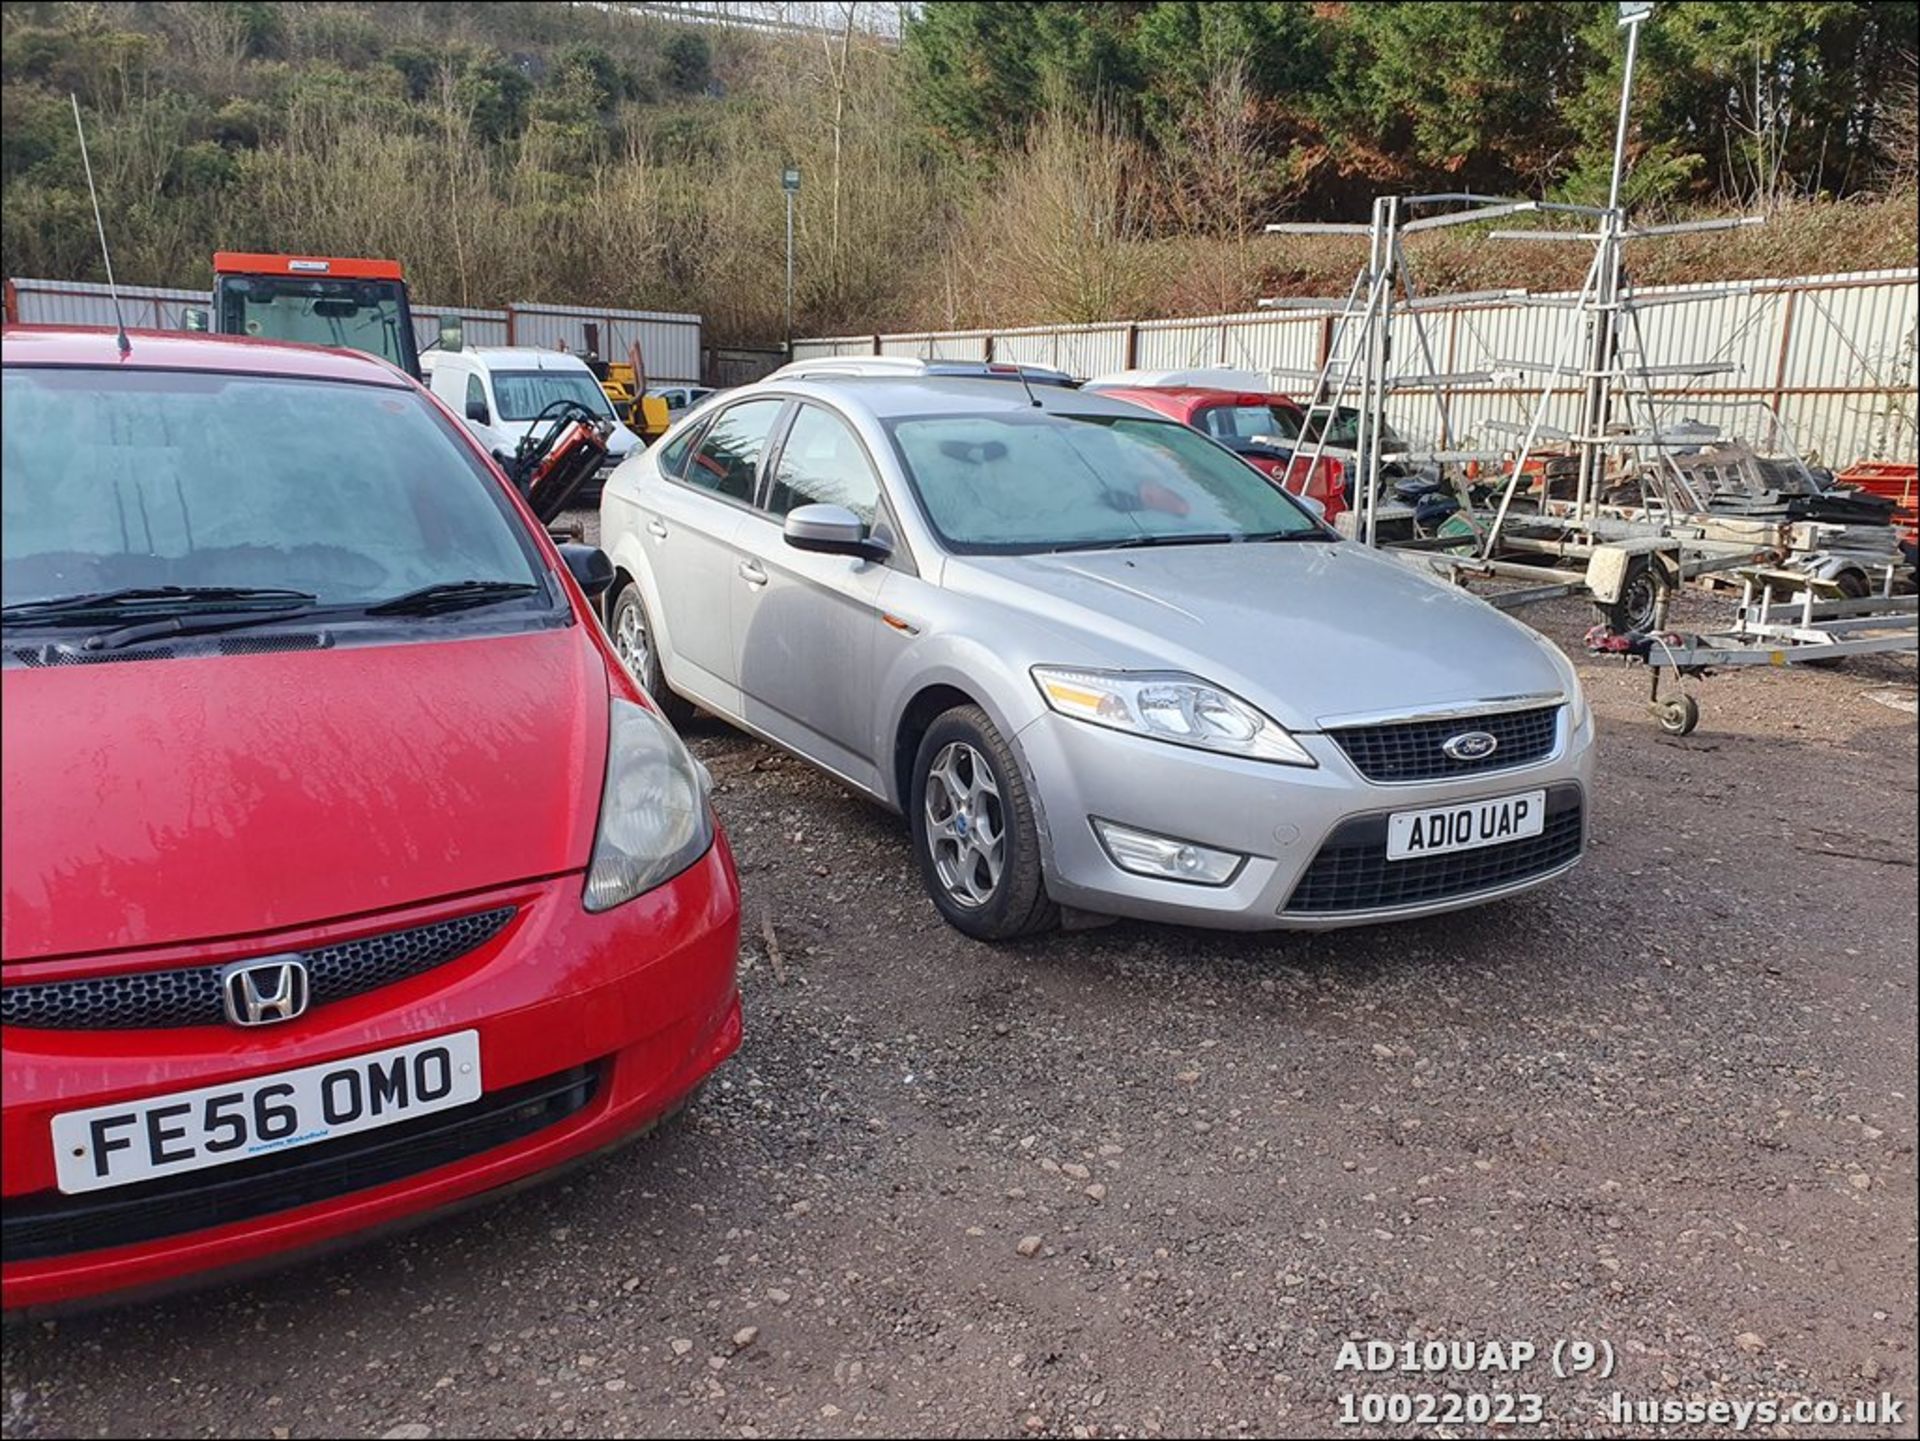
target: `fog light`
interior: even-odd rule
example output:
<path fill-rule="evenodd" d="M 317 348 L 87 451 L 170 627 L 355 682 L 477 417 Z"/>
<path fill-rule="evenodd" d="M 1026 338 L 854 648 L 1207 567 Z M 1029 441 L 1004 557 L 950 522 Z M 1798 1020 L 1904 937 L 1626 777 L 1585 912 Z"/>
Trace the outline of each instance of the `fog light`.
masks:
<path fill-rule="evenodd" d="M 1124 827 L 1096 818 L 1092 823 L 1111 860 L 1121 869 L 1134 874 L 1212 886 L 1226 885 L 1237 874 L 1245 859 L 1243 855 Z"/>

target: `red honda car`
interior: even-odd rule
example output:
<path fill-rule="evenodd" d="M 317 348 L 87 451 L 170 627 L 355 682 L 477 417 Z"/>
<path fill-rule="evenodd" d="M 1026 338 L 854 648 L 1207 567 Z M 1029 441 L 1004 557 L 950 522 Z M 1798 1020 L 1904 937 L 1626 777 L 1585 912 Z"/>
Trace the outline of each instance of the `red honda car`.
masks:
<path fill-rule="evenodd" d="M 110 331 L 9 329 L 3 340 L 4 939 L 0 939 L 0 1298 L 9 1311 L 141 1291 L 285 1258 L 503 1187 L 628 1139 L 677 1107 L 740 1042 L 737 878 L 706 795 L 706 777 L 616 658 L 586 596 L 612 577 L 601 552 L 554 544 L 458 420 L 400 372 L 367 355 L 241 340 L 135 333 L 124 356 Z"/>
<path fill-rule="evenodd" d="M 1339 460 L 1323 454 L 1315 464 L 1313 441 L 1301 441 L 1305 419 L 1298 404 L 1284 395 L 1237 391 L 1192 385 L 1143 385 L 1117 383 L 1100 385 L 1101 392 L 1150 408 L 1210 436 L 1277 481 L 1288 491 L 1315 499 L 1330 522 L 1349 507 L 1344 491 L 1344 470 Z"/>

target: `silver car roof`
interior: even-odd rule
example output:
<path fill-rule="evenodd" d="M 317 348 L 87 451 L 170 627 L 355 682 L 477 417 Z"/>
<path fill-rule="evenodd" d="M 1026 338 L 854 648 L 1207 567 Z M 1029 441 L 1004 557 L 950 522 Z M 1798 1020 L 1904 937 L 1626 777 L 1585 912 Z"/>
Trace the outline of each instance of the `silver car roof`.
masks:
<path fill-rule="evenodd" d="M 877 419 L 924 415 L 1019 413 L 1039 409 L 1049 414 L 1163 418 L 1131 402 L 1094 393 L 1048 385 L 1023 386 L 1015 380 L 959 377 L 838 376 L 766 381 L 752 388 L 733 392 L 730 399 L 744 399 L 756 391 L 805 395 L 842 408 L 861 409 Z"/>

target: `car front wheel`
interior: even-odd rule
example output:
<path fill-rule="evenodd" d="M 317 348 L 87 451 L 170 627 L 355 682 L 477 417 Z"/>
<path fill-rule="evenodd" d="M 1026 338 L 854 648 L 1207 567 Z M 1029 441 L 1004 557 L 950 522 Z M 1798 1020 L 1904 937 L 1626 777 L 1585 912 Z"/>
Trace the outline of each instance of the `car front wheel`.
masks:
<path fill-rule="evenodd" d="M 616 651 L 629 671 L 648 693 L 668 721 L 676 727 L 682 727 L 693 715 L 694 707 L 671 691 L 664 675 L 653 630 L 638 584 L 629 581 L 616 596 L 608 628 Z"/>
<path fill-rule="evenodd" d="M 1040 863 L 1040 843 L 1033 805 L 1015 753 L 978 706 L 962 706 L 941 714 L 923 737 L 916 756 L 909 807 L 917 855 L 926 888 L 944 920 L 967 935 L 991 942 L 1050 930 L 1058 921 L 1058 910 L 1046 894 Z"/>

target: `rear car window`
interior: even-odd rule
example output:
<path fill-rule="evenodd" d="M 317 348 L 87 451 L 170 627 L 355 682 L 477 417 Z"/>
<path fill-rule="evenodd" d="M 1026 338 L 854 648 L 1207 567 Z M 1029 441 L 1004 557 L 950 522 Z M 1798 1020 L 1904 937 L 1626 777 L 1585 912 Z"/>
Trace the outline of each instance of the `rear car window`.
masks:
<path fill-rule="evenodd" d="M 683 477 L 689 484 L 741 501 L 751 501 L 756 487 L 758 462 L 774 423 L 786 403 L 780 398 L 746 401 L 721 411 L 707 428 Z"/>
<path fill-rule="evenodd" d="M 1296 414 L 1280 406 L 1223 404 L 1205 408 L 1198 413 L 1199 427 L 1207 434 L 1223 441 L 1249 441 L 1264 437 L 1291 441 L 1299 436 L 1299 421 Z"/>
<path fill-rule="evenodd" d="M 704 425 L 696 421 L 685 428 L 662 448 L 657 464 L 661 473 L 676 478 L 682 478 L 688 457 L 696 441 L 703 433 Z"/>
<path fill-rule="evenodd" d="M 323 602 L 371 602 L 444 581 L 487 580 L 539 583 L 542 573 L 522 525 L 493 481 L 425 398 L 412 390 L 292 378 L 179 371 L 10 367 L 4 374 L 4 487 L 0 489 L 0 588 L 8 604 L 132 586 L 271 586 L 310 591 Z"/>

